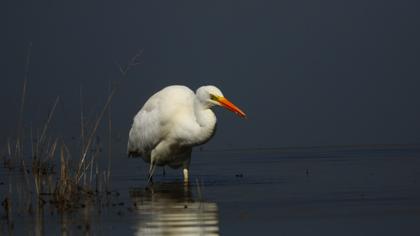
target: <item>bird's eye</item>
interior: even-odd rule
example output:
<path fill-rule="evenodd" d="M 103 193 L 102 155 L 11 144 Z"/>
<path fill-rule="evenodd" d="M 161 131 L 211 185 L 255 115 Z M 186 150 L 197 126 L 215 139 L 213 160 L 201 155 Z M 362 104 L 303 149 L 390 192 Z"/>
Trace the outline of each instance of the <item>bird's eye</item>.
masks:
<path fill-rule="evenodd" d="M 211 100 L 215 100 L 216 101 L 217 100 L 217 96 L 216 96 L 212 94 L 210 94 L 210 98 Z"/>

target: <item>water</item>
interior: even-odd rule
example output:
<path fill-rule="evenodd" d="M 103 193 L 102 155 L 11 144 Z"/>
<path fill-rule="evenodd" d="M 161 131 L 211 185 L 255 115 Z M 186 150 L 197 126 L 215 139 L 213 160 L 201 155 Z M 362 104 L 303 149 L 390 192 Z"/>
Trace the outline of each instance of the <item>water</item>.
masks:
<path fill-rule="evenodd" d="M 414 147 L 401 148 L 322 148 L 287 150 L 206 151 L 193 153 L 191 172 L 191 183 L 187 186 L 182 183 L 182 174 L 180 170 L 167 170 L 164 177 L 158 168 L 154 186 L 147 186 L 145 179 L 147 167 L 140 159 L 113 159 L 111 182 L 113 192 L 99 202 L 89 203 L 77 210 L 59 214 L 46 204 L 42 207 L 35 207 L 31 214 L 23 214 L 13 213 L 13 227 L 6 223 L 3 216 L 0 232 L 19 235 L 46 234 L 56 234 L 71 235 L 85 233 L 99 235 L 252 235 L 260 234 L 293 235 L 420 235 L 420 229 L 420 167 L 420 148 Z M 0 172 L 0 193 L 5 194 L 9 191 L 11 181 L 17 186 L 19 175 L 2 168 Z M 4 216 L 3 208 L 0 212 Z"/>

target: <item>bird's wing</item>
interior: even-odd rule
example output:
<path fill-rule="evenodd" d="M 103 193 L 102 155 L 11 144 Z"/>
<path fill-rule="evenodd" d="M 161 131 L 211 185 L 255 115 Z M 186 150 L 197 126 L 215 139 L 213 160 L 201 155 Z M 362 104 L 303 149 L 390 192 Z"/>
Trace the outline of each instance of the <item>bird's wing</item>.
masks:
<path fill-rule="evenodd" d="M 128 155 L 139 156 L 148 155 L 153 148 L 160 142 L 165 139 L 173 127 L 176 114 L 182 109 L 192 106 L 191 102 L 194 94 L 191 90 L 186 87 L 180 86 L 170 86 L 153 95 L 144 105 L 134 118 L 132 127 L 129 134 L 128 149 Z"/>
<path fill-rule="evenodd" d="M 134 156 L 143 155 L 147 155 L 160 141 L 162 137 L 162 130 L 159 124 L 160 124 L 159 103 L 160 103 L 159 98 L 155 97 L 151 97 L 137 114 L 134 118 L 133 123 L 131 129 L 129 133 L 128 148 L 128 154 Z"/>

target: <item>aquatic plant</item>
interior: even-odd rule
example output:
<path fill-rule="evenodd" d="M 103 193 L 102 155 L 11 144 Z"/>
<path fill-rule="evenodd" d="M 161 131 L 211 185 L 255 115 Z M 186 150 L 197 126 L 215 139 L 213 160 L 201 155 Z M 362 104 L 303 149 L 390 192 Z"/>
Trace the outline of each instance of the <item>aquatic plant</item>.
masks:
<path fill-rule="evenodd" d="M 82 87 L 80 87 L 80 143 L 78 149 L 70 150 L 64 139 L 64 135 L 51 135 L 49 131 L 57 106 L 60 102 L 61 97 L 57 96 L 49 111 L 47 118 L 41 128 L 34 135 L 32 124 L 29 131 L 24 132 L 25 103 L 28 87 L 28 80 L 32 43 L 28 46 L 21 98 L 20 107 L 18 115 L 16 137 L 7 139 L 6 151 L 3 157 L 3 165 L 10 171 L 20 170 L 24 179 L 15 183 L 9 183 L 9 193 L 1 199 L 5 218 L 13 226 L 12 211 L 15 205 L 20 212 L 32 213 L 34 206 L 38 207 L 49 204 L 60 211 L 72 210 L 84 205 L 86 201 L 94 202 L 110 196 L 111 156 L 111 135 L 112 123 L 110 107 L 122 79 L 126 77 L 131 68 L 141 63 L 139 59 L 143 51 L 139 50 L 126 66 L 117 65 L 122 77 L 113 86 L 109 82 L 109 93 L 98 115 L 92 121 L 88 122 L 84 115 L 84 105 Z M 107 117 L 108 139 L 108 158 L 107 167 L 102 170 L 98 161 L 101 155 L 100 140 L 97 133 L 105 117 Z"/>

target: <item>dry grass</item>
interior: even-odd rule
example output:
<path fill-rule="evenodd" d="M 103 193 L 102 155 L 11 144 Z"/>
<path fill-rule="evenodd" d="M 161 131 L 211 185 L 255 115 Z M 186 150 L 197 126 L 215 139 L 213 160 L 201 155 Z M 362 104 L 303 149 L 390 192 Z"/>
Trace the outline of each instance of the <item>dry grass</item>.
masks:
<path fill-rule="evenodd" d="M 28 133 L 24 133 L 23 126 L 26 93 L 28 85 L 28 77 L 31 54 L 32 42 L 28 48 L 18 120 L 16 138 L 9 138 L 6 145 L 6 153 L 3 157 L 4 166 L 11 171 L 21 170 L 24 180 L 18 183 L 19 187 L 10 185 L 8 194 L 1 199 L 4 212 L 9 226 L 13 225 L 12 210 L 14 205 L 20 205 L 19 210 L 31 214 L 34 206 L 41 207 L 48 203 L 60 211 L 76 209 L 87 201 L 94 201 L 101 198 L 104 193 L 109 194 L 111 170 L 111 134 L 112 124 L 110 106 L 119 86 L 121 79 L 113 86 L 109 85 L 109 94 L 97 117 L 91 122 L 90 128 L 84 116 L 84 106 L 82 86 L 80 88 L 80 144 L 78 150 L 70 150 L 64 140 L 60 137 L 52 137 L 49 133 L 51 122 L 54 118 L 56 108 L 60 101 L 60 97 L 57 97 L 52 105 L 47 118 L 40 131 L 34 134 L 32 124 Z M 102 170 L 99 162 L 100 154 L 97 139 L 97 132 L 105 116 L 108 118 L 107 126 L 108 132 L 108 154 L 107 167 Z M 132 67 L 138 65 L 142 51 L 139 51 L 129 62 L 125 67 L 118 66 L 123 79 Z M 13 197 L 15 189 L 23 189 L 18 191 L 22 197 L 18 198 Z M 23 140 L 30 140 L 26 144 Z"/>

